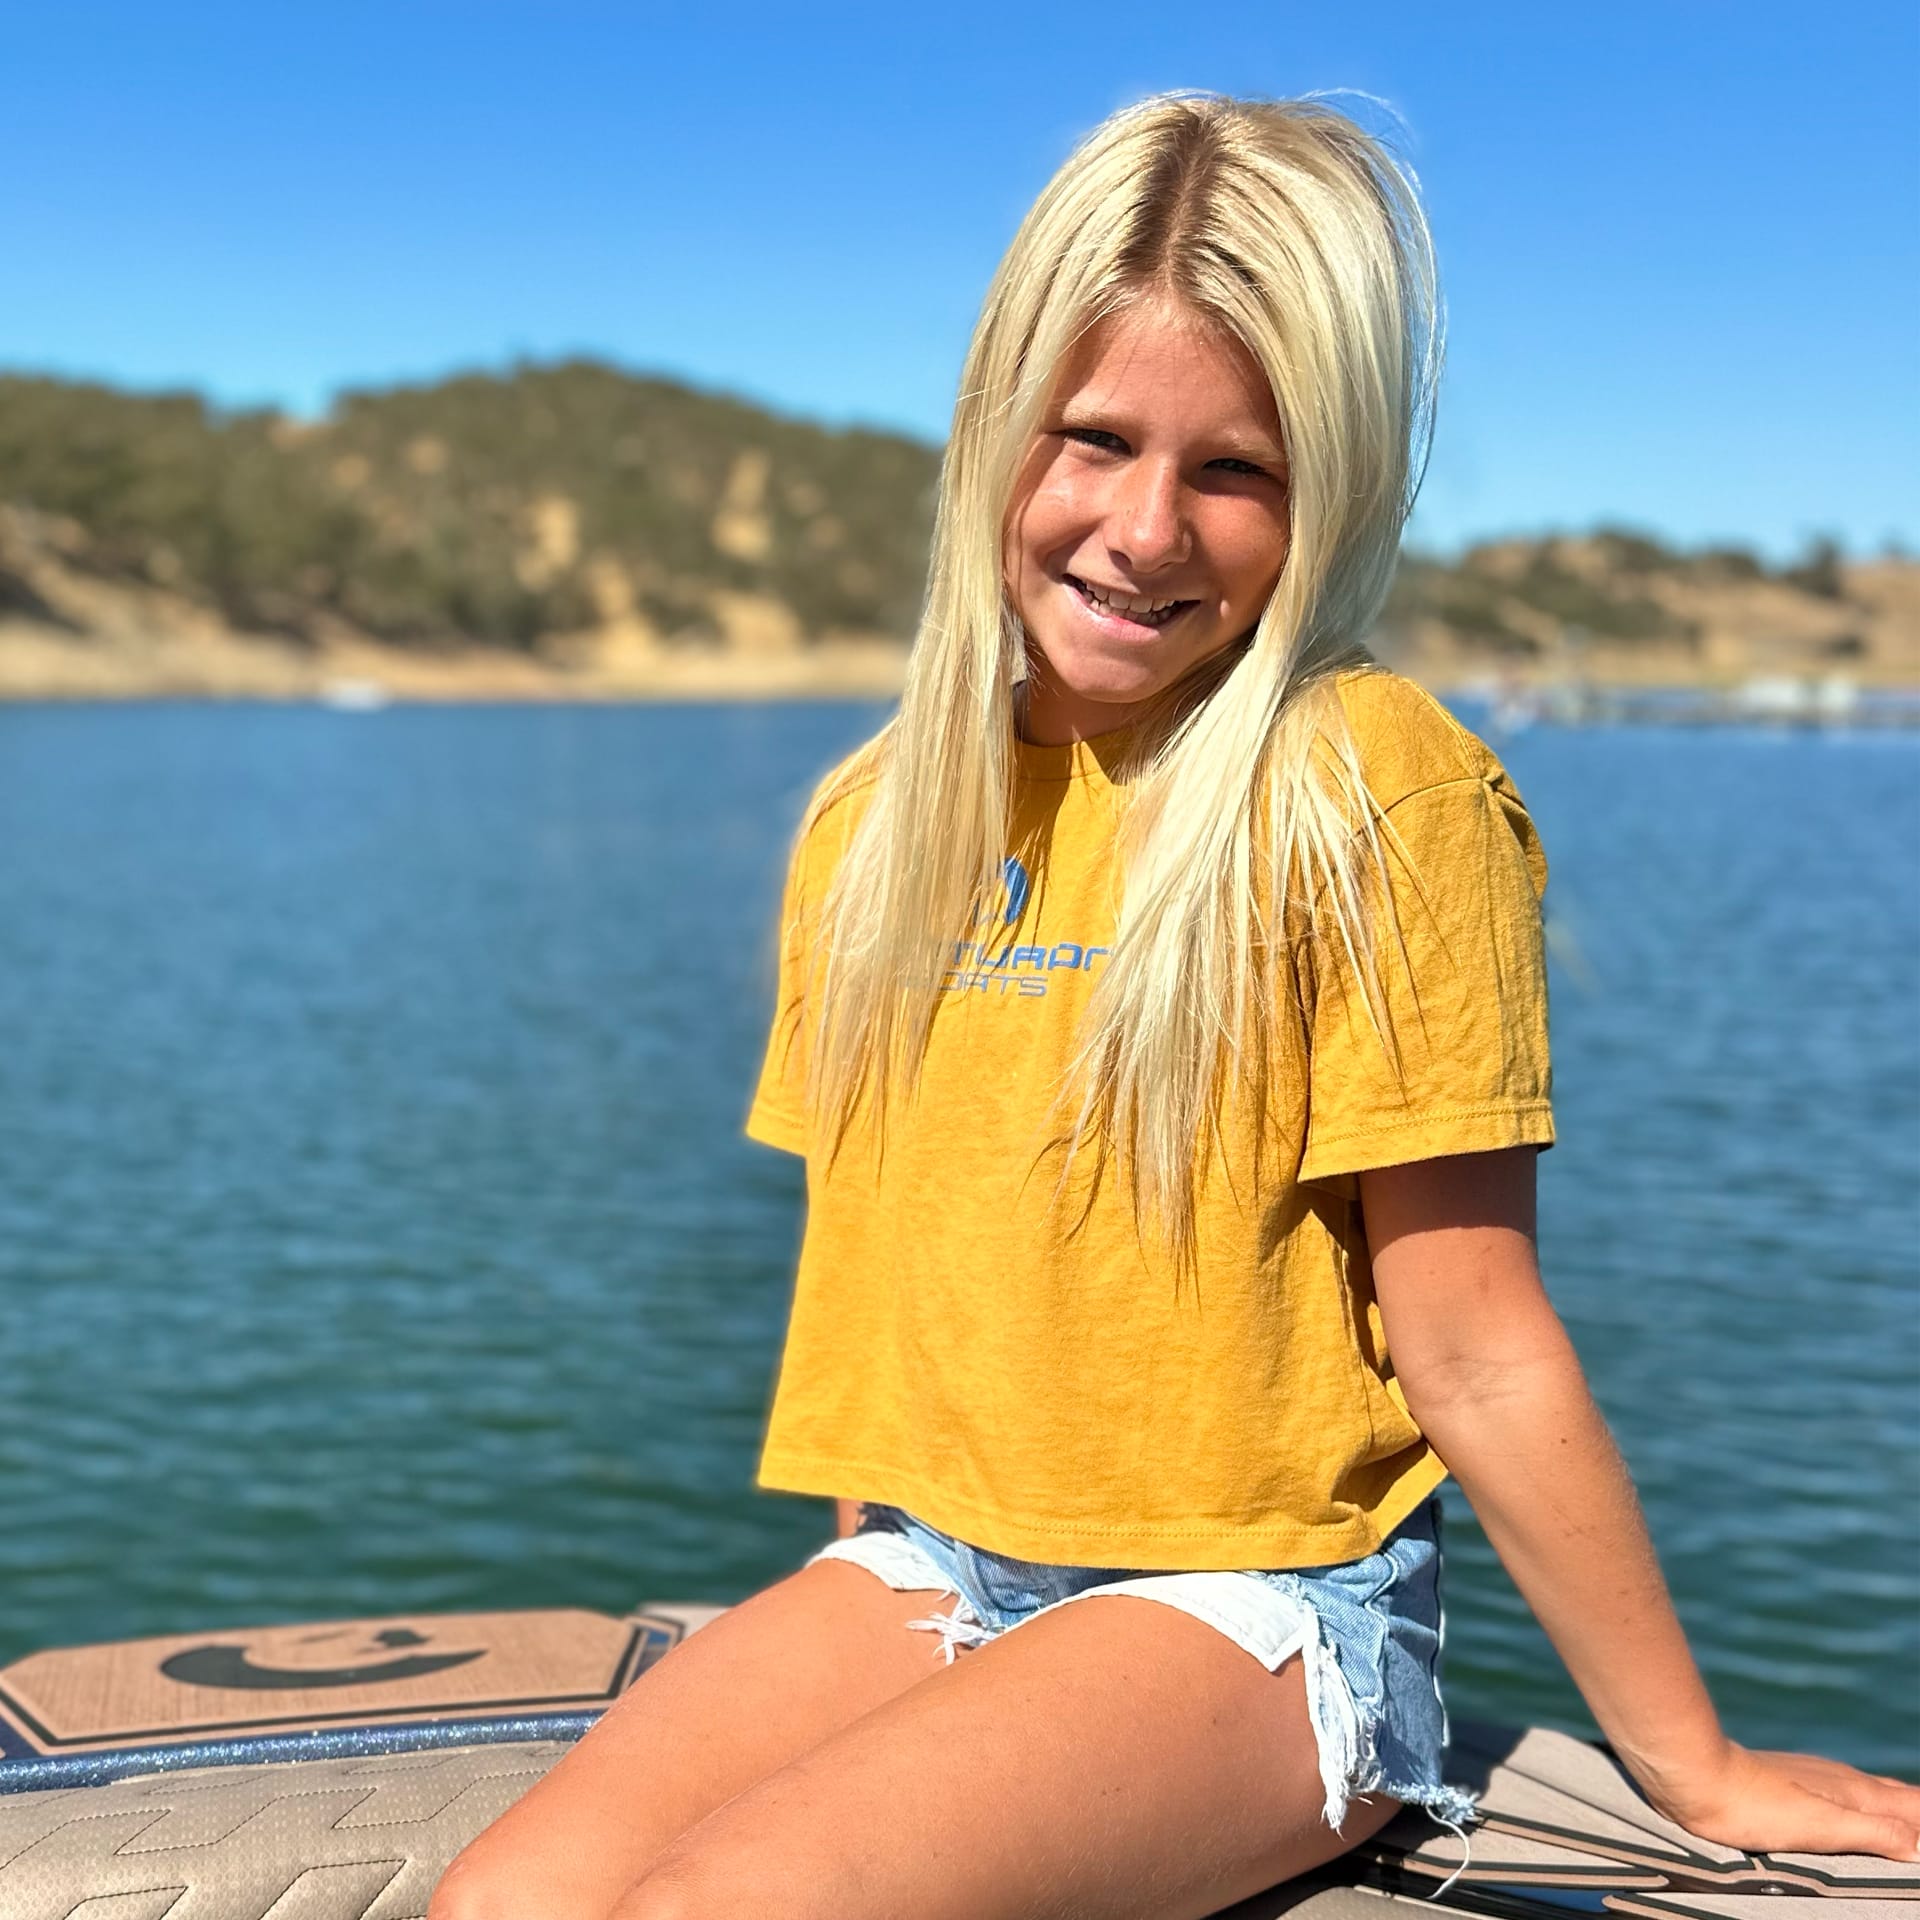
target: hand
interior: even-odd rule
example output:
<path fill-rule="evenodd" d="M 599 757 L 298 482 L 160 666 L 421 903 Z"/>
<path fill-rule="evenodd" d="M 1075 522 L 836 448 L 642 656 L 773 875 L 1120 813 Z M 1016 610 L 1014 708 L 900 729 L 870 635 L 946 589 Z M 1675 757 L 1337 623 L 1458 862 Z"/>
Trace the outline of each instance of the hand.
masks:
<path fill-rule="evenodd" d="M 1745 1749 L 1730 1741 L 1712 1775 L 1647 1789 L 1653 1806 L 1697 1836 L 1753 1852 L 1855 1853 L 1908 1862 L 1920 1857 L 1920 1788 L 1813 1755 Z"/>

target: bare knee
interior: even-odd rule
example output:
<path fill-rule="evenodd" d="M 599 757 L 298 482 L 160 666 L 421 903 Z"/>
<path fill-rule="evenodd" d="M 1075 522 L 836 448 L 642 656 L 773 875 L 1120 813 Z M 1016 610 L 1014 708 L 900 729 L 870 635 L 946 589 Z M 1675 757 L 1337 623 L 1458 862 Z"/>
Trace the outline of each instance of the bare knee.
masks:
<path fill-rule="evenodd" d="M 616 1904 L 608 1920 L 717 1920 L 724 1909 L 715 1906 L 699 1886 L 667 1866 L 648 1873 L 646 1879 L 628 1891 Z"/>
<path fill-rule="evenodd" d="M 428 1904 L 426 1920 L 506 1920 L 516 1904 L 516 1892 L 511 1875 L 497 1869 L 487 1849 L 472 1844 L 453 1859 L 434 1888 Z"/>
<path fill-rule="evenodd" d="M 602 1905 L 584 1906 L 578 1896 L 550 1883 L 523 1855 L 483 1834 L 454 1858 L 441 1877 L 430 1898 L 425 1920 L 606 1920 Z"/>
<path fill-rule="evenodd" d="M 504 1908 L 483 1856 L 471 1846 L 454 1857 L 443 1872 L 430 1895 L 425 1920 L 487 1920 L 487 1916 L 501 1914 Z"/>
<path fill-rule="evenodd" d="M 737 1850 L 676 1846 L 663 1855 L 653 1868 L 617 1902 L 607 1920 L 740 1920 L 773 1912 L 787 1916 L 813 1911 L 800 1890 L 790 1884 L 768 1888 L 752 1860 L 739 1858 Z"/>

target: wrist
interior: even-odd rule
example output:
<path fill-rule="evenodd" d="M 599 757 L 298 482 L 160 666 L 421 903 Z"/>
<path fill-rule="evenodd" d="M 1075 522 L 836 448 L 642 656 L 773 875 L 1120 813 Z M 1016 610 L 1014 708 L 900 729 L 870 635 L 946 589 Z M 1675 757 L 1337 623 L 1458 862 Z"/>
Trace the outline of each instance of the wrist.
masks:
<path fill-rule="evenodd" d="M 1714 1719 L 1709 1726 L 1694 1729 L 1681 1738 L 1669 1738 L 1637 1747 L 1615 1741 L 1615 1752 L 1654 1807 L 1686 1826 L 1688 1810 L 1714 1805 L 1739 1751 Z"/>

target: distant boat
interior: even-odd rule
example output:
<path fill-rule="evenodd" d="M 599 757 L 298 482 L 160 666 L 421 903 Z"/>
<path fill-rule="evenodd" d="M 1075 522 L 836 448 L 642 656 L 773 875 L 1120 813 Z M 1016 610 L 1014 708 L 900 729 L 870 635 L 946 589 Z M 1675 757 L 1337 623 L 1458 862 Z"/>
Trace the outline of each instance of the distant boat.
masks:
<path fill-rule="evenodd" d="M 1610 725 L 1693 727 L 1724 726 L 1781 730 L 1820 730 L 1836 733 L 1920 729 L 1920 688 L 1864 688 L 1848 676 L 1832 675 L 1816 679 L 1767 674 L 1733 686 L 1612 686 L 1579 679 L 1496 687 L 1479 694 L 1487 703 L 1486 726 L 1498 738 L 1510 738 L 1537 724 L 1579 726 Z"/>
<path fill-rule="evenodd" d="M 391 696 L 386 688 L 378 682 L 359 679 L 339 679 L 323 683 L 318 696 L 321 704 L 339 711 L 360 712 L 379 710 L 390 704 Z"/>
<path fill-rule="evenodd" d="M 1524 733 L 1549 714 L 1547 703 L 1538 691 L 1524 687 L 1511 687 L 1502 690 L 1493 700 L 1488 713 L 1488 726 L 1500 738 L 1509 738 Z"/>

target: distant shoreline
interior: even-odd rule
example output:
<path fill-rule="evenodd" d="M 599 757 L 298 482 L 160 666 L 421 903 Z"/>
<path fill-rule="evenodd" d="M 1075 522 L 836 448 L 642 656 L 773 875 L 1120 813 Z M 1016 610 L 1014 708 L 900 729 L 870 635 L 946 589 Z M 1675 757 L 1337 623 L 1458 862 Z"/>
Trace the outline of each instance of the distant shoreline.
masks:
<path fill-rule="evenodd" d="M 577 663 L 493 648 L 427 652 L 357 642 L 311 650 L 229 633 L 76 636 L 37 622 L 0 619 L 0 705 L 180 702 L 313 703 L 349 711 L 408 704 L 562 704 L 607 705 L 786 700 L 894 699 L 904 684 L 907 649 L 896 642 L 861 639 L 759 651 L 693 646 L 630 648 L 583 654 Z M 1382 662 L 1435 690 L 1550 708 L 1587 693 L 1737 695 L 1753 675 L 1702 674 L 1696 661 L 1649 650 L 1626 672 L 1618 660 L 1590 660 L 1576 677 L 1562 663 L 1501 664 L 1469 655 L 1397 657 Z M 1863 695 L 1920 695 L 1913 677 L 1865 660 L 1824 672 L 1775 676 L 1804 689 L 1854 690 Z"/>
<path fill-rule="evenodd" d="M 904 682 L 905 648 L 887 641 L 838 641 L 760 652 L 694 646 L 620 650 L 610 659 L 583 658 L 578 665 L 497 648 L 418 652 L 365 642 L 313 650 L 225 634 L 76 637 L 33 623 L 0 621 L 0 704 L 32 702 L 84 703 L 171 700 L 314 702 L 348 708 L 393 704 L 624 703 L 897 697 Z"/>

